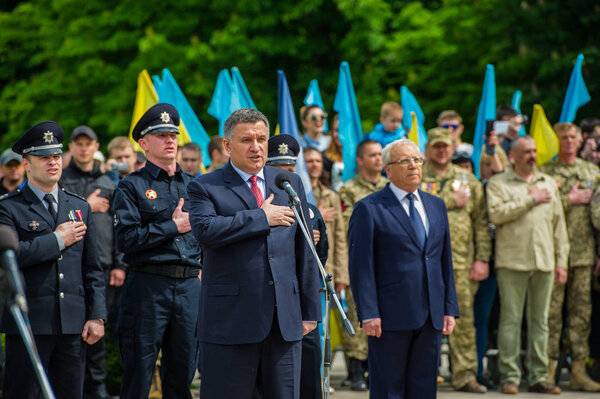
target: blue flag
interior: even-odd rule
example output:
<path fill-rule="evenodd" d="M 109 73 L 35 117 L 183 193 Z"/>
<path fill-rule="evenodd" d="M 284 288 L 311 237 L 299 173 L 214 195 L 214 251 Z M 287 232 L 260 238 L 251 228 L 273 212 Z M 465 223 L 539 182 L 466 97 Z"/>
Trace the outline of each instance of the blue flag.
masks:
<path fill-rule="evenodd" d="M 341 179 L 345 182 L 355 176 L 356 168 L 356 151 L 358 144 L 363 140 L 363 134 L 359 112 L 352 80 L 348 62 L 344 61 L 340 65 L 339 72 L 340 70 L 336 95 L 334 101 L 334 110 L 338 113 L 339 123 L 339 138 L 342 144 L 342 156 L 344 168 Z"/>
<path fill-rule="evenodd" d="M 302 181 L 308 202 L 316 206 L 311 183 L 307 170 L 302 149 L 303 145 L 303 141 L 298 129 L 294 108 L 289 89 L 284 72 L 280 70 L 277 71 L 278 79 L 278 121 L 280 134 L 287 134 L 293 136 L 298 142 L 300 146 L 300 152 L 298 155 L 296 163 L 296 172 L 300 177 Z"/>
<path fill-rule="evenodd" d="M 184 124 L 191 141 L 199 145 L 202 151 L 202 157 L 204 166 L 209 166 L 211 161 L 208 151 L 208 146 L 210 138 L 186 98 L 182 91 L 169 70 L 165 68 L 162 72 L 162 81 L 159 76 L 153 76 L 153 84 L 161 102 L 165 102 L 173 105 L 178 111 L 181 120 Z"/>
<path fill-rule="evenodd" d="M 424 126 L 425 118 L 424 114 L 418 102 L 414 96 L 406 86 L 401 86 L 401 104 L 404 112 L 403 119 L 403 125 L 407 131 L 410 131 L 412 126 L 412 121 L 411 112 L 415 112 L 418 123 L 418 130 L 419 148 L 421 152 L 425 152 L 425 146 L 428 140 Z"/>
<path fill-rule="evenodd" d="M 310 81 L 308 89 L 307 94 L 304 100 L 304 104 L 307 106 L 316 105 L 320 107 L 325 112 L 325 108 L 320 92 L 320 90 L 317 79 L 314 79 Z M 325 121 L 323 130 L 324 132 L 328 131 L 328 123 L 326 119 Z"/>
<path fill-rule="evenodd" d="M 495 74 L 493 65 L 487 64 L 481 100 L 478 109 L 477 117 L 473 142 L 473 153 L 471 159 L 473 163 L 475 175 L 479 178 L 479 169 L 480 159 L 484 144 L 484 138 L 486 130 L 486 121 L 491 120 L 495 120 L 496 116 L 496 95 Z"/>
<path fill-rule="evenodd" d="M 219 136 L 223 136 L 223 127 L 226 120 L 232 112 L 240 108 L 241 108 L 239 95 L 239 91 L 234 86 L 229 72 L 227 69 L 223 69 L 219 74 L 211 102 L 207 111 L 209 114 L 219 120 Z"/>
<path fill-rule="evenodd" d="M 513 95 L 511 103 L 512 108 L 519 114 L 522 114 L 520 108 L 520 106 L 522 98 L 522 92 L 518 89 Z M 523 123 L 519 132 L 519 136 L 523 136 L 526 135 L 526 131 Z"/>
<path fill-rule="evenodd" d="M 576 62 L 571 75 L 562 110 L 559 122 L 573 122 L 575 119 L 576 113 L 579 108 L 591 100 L 590 95 L 588 91 L 582 75 L 582 65 L 584 57 L 582 53 L 577 56 Z"/>
<path fill-rule="evenodd" d="M 240 72 L 236 66 L 231 69 L 231 74 L 234 87 L 238 94 L 240 105 L 243 108 L 252 108 L 257 109 L 248 90 Z"/>

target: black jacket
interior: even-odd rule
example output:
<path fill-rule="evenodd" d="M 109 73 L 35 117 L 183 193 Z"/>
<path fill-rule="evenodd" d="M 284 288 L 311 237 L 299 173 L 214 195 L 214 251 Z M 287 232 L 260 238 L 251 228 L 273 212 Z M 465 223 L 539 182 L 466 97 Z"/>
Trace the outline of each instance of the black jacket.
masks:
<path fill-rule="evenodd" d="M 122 260 L 122 254 L 118 252 L 115 242 L 114 227 L 113 228 L 114 213 L 112 205 L 115 188 L 115 184 L 105 175 L 101 171 L 98 164 L 94 162 L 94 169 L 90 172 L 84 172 L 72 161 L 63 171 L 60 181 L 60 185 L 69 191 L 86 198 L 97 189 L 101 190 L 100 196 L 106 198 L 111 202 L 111 206 L 107 212 L 103 213 L 93 213 L 94 217 L 100 262 L 104 269 L 115 269 L 113 268 L 125 269 L 125 265 Z"/>

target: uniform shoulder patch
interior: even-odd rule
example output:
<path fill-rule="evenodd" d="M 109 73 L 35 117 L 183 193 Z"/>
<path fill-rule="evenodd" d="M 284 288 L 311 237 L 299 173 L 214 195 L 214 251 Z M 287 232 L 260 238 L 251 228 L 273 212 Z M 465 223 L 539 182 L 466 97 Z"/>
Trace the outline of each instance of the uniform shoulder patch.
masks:
<path fill-rule="evenodd" d="M 75 193 L 69 191 L 62 187 L 61 188 L 61 189 L 64 193 L 82 200 L 86 202 L 87 202 L 87 199 Z"/>
<path fill-rule="evenodd" d="M 0 196 L 0 201 L 3 200 L 14 197 L 20 194 L 21 193 L 20 189 L 17 189 L 7 193 Z"/>

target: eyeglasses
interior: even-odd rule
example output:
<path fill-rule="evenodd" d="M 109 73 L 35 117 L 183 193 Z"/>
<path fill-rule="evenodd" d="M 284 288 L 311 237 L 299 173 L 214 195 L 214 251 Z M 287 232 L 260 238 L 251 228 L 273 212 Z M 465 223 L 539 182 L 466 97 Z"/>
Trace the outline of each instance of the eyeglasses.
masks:
<path fill-rule="evenodd" d="M 460 124 L 442 124 L 441 126 L 445 129 L 451 129 L 449 128 L 456 129 L 457 129 L 459 125 Z"/>
<path fill-rule="evenodd" d="M 402 166 L 407 166 L 413 163 L 418 166 L 423 165 L 425 160 L 421 157 L 415 157 L 413 158 L 402 158 L 398 160 L 394 161 L 388 163 L 388 165 L 394 164 L 398 164 Z"/>
<path fill-rule="evenodd" d="M 310 119 L 313 121 L 317 121 L 319 118 L 322 121 L 327 119 L 328 116 L 327 113 L 324 113 L 320 115 L 311 115 Z"/>

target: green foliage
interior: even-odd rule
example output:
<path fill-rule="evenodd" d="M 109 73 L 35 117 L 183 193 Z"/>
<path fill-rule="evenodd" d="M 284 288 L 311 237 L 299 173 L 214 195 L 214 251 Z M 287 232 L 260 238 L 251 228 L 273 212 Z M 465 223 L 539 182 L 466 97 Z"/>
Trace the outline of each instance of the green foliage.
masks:
<path fill-rule="evenodd" d="M 451 107 L 464 116 L 468 138 L 474 125 L 486 63 L 496 66 L 497 103 L 508 103 L 515 89 L 523 90 L 522 110 L 527 114 L 534 103 L 541 103 L 552 123 L 558 119 L 572 66 L 578 53 L 585 53 L 583 73 L 593 100 L 578 112 L 578 119 L 598 113 L 600 83 L 593 79 L 600 71 L 599 38 L 600 6 L 584 0 L 554 2 L 535 0 L 444 0 L 440 1 L 340 0 L 257 1 L 223 0 L 204 1 L 182 0 L 176 2 L 124 0 L 10 0 L 0 7 L 0 148 L 7 147 L 30 126 L 43 119 L 57 120 L 68 134 L 76 125 L 89 124 L 99 133 L 103 145 L 113 136 L 127 134 L 131 120 L 137 76 L 143 68 L 156 75 L 165 67 L 170 69 L 210 134 L 216 132 L 217 122 L 206 113 L 220 69 L 239 66 L 256 105 L 275 121 L 277 114 L 277 69 L 285 70 L 296 107 L 300 107 L 310 79 L 318 78 L 326 106 L 331 109 L 336 88 L 340 61 L 347 60 L 350 64 L 364 127 L 368 131 L 377 121 L 381 102 L 399 99 L 399 86 L 406 84 L 420 102 L 427 118 L 426 127 L 434 126 L 437 113 Z"/>

